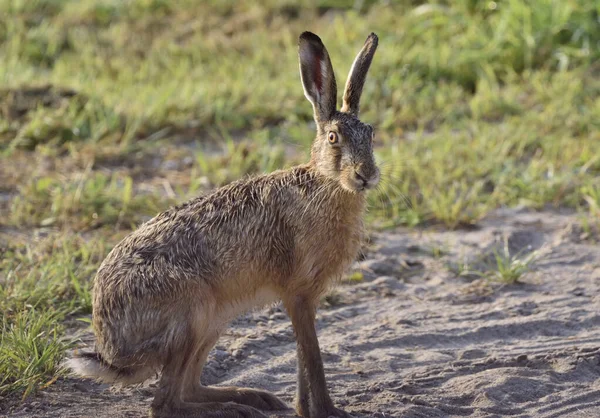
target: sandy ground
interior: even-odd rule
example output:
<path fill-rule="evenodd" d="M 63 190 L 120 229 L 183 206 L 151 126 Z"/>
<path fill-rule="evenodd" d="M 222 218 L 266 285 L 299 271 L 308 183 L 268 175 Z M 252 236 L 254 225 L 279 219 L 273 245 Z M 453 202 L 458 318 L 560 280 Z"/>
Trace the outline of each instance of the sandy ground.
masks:
<path fill-rule="evenodd" d="M 357 417 L 503 417 L 600 417 L 600 250 L 598 233 L 589 237 L 580 226 L 577 214 L 506 210 L 494 212 L 475 229 L 450 232 L 403 230 L 374 234 L 365 258 L 354 266 L 364 274 L 363 282 L 343 284 L 319 313 L 318 329 L 333 402 Z M 295 388 L 295 345 L 289 320 L 280 307 L 272 307 L 240 317 L 212 351 L 203 379 L 206 384 L 251 386 L 271 390 L 291 404 Z M 132 389 L 120 389 L 69 378 L 29 399 L 26 404 L 0 412 L 12 417 L 147 417 L 154 384 Z M 536 259 L 520 284 L 502 286 L 476 276 L 458 277 L 454 269 L 466 259 L 475 268 L 482 268 L 505 238 L 513 254 L 537 251 Z M 292 413 L 272 413 L 271 417 L 293 417 Z"/>

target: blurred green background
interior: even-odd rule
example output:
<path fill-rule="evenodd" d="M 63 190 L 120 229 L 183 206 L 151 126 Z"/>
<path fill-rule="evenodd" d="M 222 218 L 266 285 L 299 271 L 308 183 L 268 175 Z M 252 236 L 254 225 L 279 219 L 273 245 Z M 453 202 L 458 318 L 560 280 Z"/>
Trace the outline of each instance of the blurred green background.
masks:
<path fill-rule="evenodd" d="M 62 339 L 66 320 L 91 311 L 90 283 L 98 263 L 117 240 L 161 209 L 248 174 L 267 172 L 306 160 L 314 132 L 311 107 L 304 97 L 298 73 L 297 37 L 305 29 L 318 33 L 329 50 L 339 85 L 343 85 L 352 62 L 369 32 L 376 32 L 381 40 L 363 93 L 361 119 L 376 126 L 377 157 L 384 173 L 380 187 L 370 194 L 369 224 L 375 229 L 398 225 L 455 228 L 472 225 L 496 207 L 521 205 L 529 208 L 568 207 L 580 212 L 591 226 L 600 216 L 600 3 L 587 0 L 410 1 L 340 0 L 303 1 L 31 0 L 0 0 L 0 316 L 3 325 L 0 349 L 0 393 L 28 393 L 58 375 L 56 364 L 70 342 Z"/>

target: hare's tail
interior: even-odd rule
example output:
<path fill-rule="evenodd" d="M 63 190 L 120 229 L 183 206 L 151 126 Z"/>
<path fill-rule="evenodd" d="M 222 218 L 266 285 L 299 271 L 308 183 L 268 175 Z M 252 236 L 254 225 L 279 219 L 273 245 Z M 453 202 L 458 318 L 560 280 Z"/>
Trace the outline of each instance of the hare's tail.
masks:
<path fill-rule="evenodd" d="M 151 377 L 155 372 L 154 367 L 144 366 L 137 366 L 117 367 L 107 362 L 100 353 L 94 352 L 77 352 L 73 357 L 64 362 L 64 367 L 71 370 L 73 374 L 83 377 L 91 378 L 102 382 L 111 384 L 118 383 L 126 385 L 141 383 Z"/>

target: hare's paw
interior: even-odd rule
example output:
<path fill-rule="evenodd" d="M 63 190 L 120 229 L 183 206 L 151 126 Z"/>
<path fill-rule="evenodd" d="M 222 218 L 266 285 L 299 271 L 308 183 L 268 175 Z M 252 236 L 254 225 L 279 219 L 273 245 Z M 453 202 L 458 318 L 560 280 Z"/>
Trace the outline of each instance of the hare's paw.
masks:
<path fill-rule="evenodd" d="M 310 411 L 308 400 L 307 399 L 302 401 L 296 400 L 295 409 L 297 415 L 304 418 L 310 418 L 311 416 L 309 411 Z"/>
<path fill-rule="evenodd" d="M 353 418 L 353 416 L 346 412 L 340 409 L 333 407 L 332 407 L 327 410 L 321 412 L 317 411 L 311 412 L 310 417 L 313 418 L 330 418 L 334 417 L 341 418 Z"/>
<path fill-rule="evenodd" d="M 223 416 L 239 418 L 267 418 L 267 416 L 255 408 L 250 406 L 244 405 L 229 404 L 215 414 L 215 418 L 218 417 L 223 417 Z M 206 415 L 202 415 L 203 417 Z"/>
<path fill-rule="evenodd" d="M 220 418 L 224 417 L 233 418 L 268 418 L 258 410 L 250 406 L 231 403 L 220 403 L 216 402 L 198 403 L 192 403 L 186 402 L 173 406 L 168 406 L 159 408 L 153 407 L 150 415 L 153 418 L 170 418 L 175 417 L 198 418 Z"/>
<path fill-rule="evenodd" d="M 337 408 L 333 408 L 333 411 L 330 411 L 328 417 L 350 418 L 354 418 L 350 414 L 342 410 Z"/>
<path fill-rule="evenodd" d="M 237 403 L 247 405 L 264 410 L 285 410 L 290 408 L 276 396 L 270 392 L 257 390 L 244 388 L 238 388 L 236 391 L 236 396 L 232 400 Z"/>

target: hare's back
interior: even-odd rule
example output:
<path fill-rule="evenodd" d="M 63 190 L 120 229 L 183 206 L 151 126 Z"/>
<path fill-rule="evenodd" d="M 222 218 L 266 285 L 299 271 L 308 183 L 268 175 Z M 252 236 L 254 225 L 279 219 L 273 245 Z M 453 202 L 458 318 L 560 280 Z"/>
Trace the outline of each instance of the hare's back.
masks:
<path fill-rule="evenodd" d="M 204 282 L 215 288 L 226 279 L 222 276 L 235 276 L 243 271 L 246 275 L 269 272 L 285 274 L 284 270 L 288 269 L 294 244 L 293 232 L 285 218 L 285 212 L 273 196 L 265 191 L 273 185 L 264 186 L 261 182 L 262 178 L 255 178 L 242 182 L 237 182 L 208 195 L 199 197 L 158 215 L 128 236 L 113 249 L 100 268 L 96 278 L 96 288 L 145 297 L 160 293 L 162 299 Z"/>

